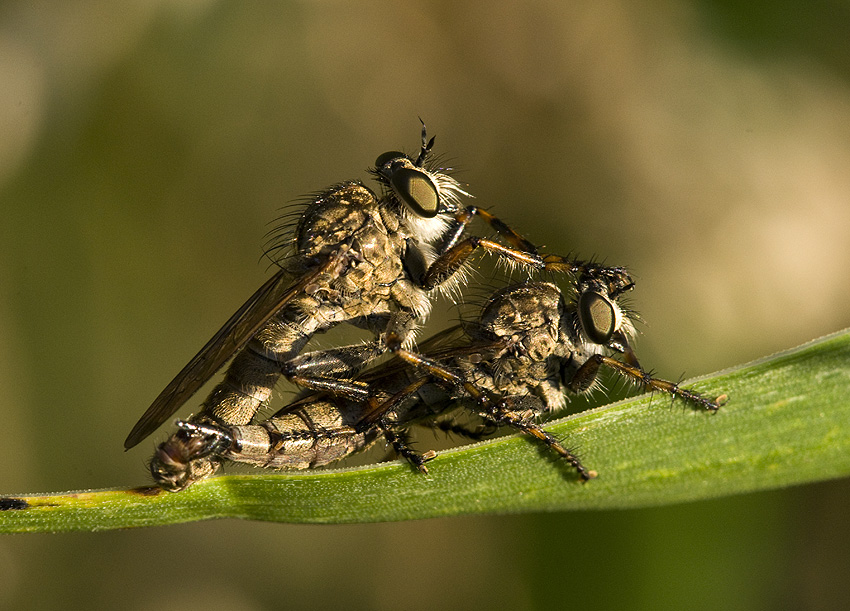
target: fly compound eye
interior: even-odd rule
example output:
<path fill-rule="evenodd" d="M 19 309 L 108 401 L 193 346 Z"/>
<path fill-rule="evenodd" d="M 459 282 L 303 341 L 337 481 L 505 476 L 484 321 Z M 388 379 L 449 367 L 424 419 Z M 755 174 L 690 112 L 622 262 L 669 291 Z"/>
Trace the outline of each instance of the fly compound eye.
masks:
<path fill-rule="evenodd" d="M 439 211 L 439 196 L 435 182 L 427 173 L 420 169 L 411 167 L 402 167 L 394 171 L 391 176 L 389 182 L 396 196 L 420 217 L 429 218 L 435 217 Z"/>
<path fill-rule="evenodd" d="M 578 306 L 579 319 L 582 327 L 589 338 L 595 343 L 601 345 L 607 345 L 616 329 L 617 318 L 613 303 L 608 299 L 597 292 L 585 292 L 579 297 Z"/>

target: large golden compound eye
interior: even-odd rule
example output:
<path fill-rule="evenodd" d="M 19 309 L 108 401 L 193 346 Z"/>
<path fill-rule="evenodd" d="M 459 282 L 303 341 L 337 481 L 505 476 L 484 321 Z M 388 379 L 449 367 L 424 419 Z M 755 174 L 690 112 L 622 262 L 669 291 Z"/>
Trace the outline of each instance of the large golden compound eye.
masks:
<path fill-rule="evenodd" d="M 436 184 L 428 173 L 421 169 L 413 167 L 403 167 L 393 171 L 389 182 L 396 196 L 420 217 L 431 218 L 437 215 L 440 210 L 439 196 Z"/>
<path fill-rule="evenodd" d="M 425 218 L 434 218 L 440 211 L 440 204 L 439 193 L 435 182 L 428 172 L 420 167 L 404 154 L 397 151 L 388 151 L 377 157 L 375 164 L 377 174 L 388 183 L 397 198 L 418 216 Z"/>
<path fill-rule="evenodd" d="M 581 293 L 578 302 L 578 313 L 581 326 L 590 340 L 597 344 L 604 345 L 608 344 L 616 330 L 617 318 L 613 303 L 606 297 L 596 292 L 589 292 Z"/>

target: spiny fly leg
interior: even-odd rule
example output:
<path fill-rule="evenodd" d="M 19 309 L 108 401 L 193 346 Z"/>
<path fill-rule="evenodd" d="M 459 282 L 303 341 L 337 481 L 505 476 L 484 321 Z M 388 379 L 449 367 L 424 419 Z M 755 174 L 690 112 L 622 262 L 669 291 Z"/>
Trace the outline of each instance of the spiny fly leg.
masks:
<path fill-rule="evenodd" d="M 367 385 L 352 379 L 364 366 L 384 352 L 383 342 L 375 341 L 359 345 L 346 346 L 336 349 L 320 350 L 300 355 L 282 364 L 281 372 L 290 381 L 309 389 L 329 392 L 334 395 L 358 401 L 365 401 L 369 394 Z"/>
<path fill-rule="evenodd" d="M 407 434 L 394 428 L 385 418 L 378 422 L 378 427 L 382 432 L 386 440 L 393 448 L 398 455 L 404 458 L 416 469 L 421 473 L 427 474 L 428 470 L 425 463 L 436 456 L 436 452 L 432 450 L 422 454 L 418 453 L 410 447 Z"/>
<path fill-rule="evenodd" d="M 455 215 L 455 225 L 444 241 L 440 252 L 444 253 L 451 249 L 457 244 L 465 230 L 475 217 L 479 217 L 486 222 L 515 249 L 524 252 L 535 255 L 538 253 L 536 246 L 523 237 L 503 221 L 480 207 L 474 206 L 469 206 Z"/>
<path fill-rule="evenodd" d="M 376 426 L 383 434 L 386 440 L 393 448 L 397 455 L 404 458 L 421 473 L 429 472 L 424 463 L 434 458 L 437 454 L 433 450 L 420 454 L 411 448 L 406 434 L 400 430 L 398 425 L 391 422 L 387 415 L 396 410 L 406 401 L 410 398 L 424 385 L 429 381 L 426 377 L 422 377 L 408 384 L 400 390 L 387 398 L 381 399 L 371 394 L 363 403 L 363 414 L 357 425 L 358 430 L 365 430 Z M 394 340 L 400 344 L 400 338 L 391 333 Z"/>
<path fill-rule="evenodd" d="M 518 410 L 511 407 L 509 400 L 499 400 L 486 407 L 487 415 L 498 425 L 508 426 L 522 432 L 532 436 L 557 453 L 559 457 L 565 460 L 578 474 L 582 482 L 597 478 L 597 472 L 586 468 L 575 454 L 563 446 L 560 441 L 533 421 L 535 410 Z"/>
<path fill-rule="evenodd" d="M 627 364 L 610 357 L 598 354 L 592 356 L 576 371 L 571 380 L 566 381 L 568 388 L 577 393 L 583 392 L 590 388 L 598 373 L 599 368 L 604 365 L 612 369 L 622 376 L 642 386 L 645 390 L 662 392 L 682 399 L 694 406 L 715 413 L 726 400 L 726 395 L 722 395 L 712 400 L 693 390 L 682 388 L 676 383 L 655 377 L 637 366 Z"/>
<path fill-rule="evenodd" d="M 496 217 L 478 208 L 470 207 L 457 215 L 460 220 L 459 226 L 451 233 L 439 255 L 424 274 L 421 284 L 426 289 L 434 288 L 444 282 L 460 269 L 476 249 L 480 248 L 505 260 L 531 269 L 560 274 L 565 274 L 580 278 L 585 282 L 590 281 L 604 285 L 610 297 L 615 298 L 634 287 L 634 283 L 624 267 L 609 267 L 592 262 L 584 261 L 558 255 L 539 255 L 536 247 Z M 472 236 L 460 239 L 466 225 L 471 219 L 470 210 L 487 221 L 510 245 L 506 246 L 487 238 Z"/>
<path fill-rule="evenodd" d="M 443 367 L 438 363 L 423 356 L 402 349 L 397 337 L 389 336 L 387 340 L 388 348 L 404 360 L 426 372 L 438 382 L 471 398 L 483 416 L 491 420 L 497 425 L 506 425 L 535 437 L 553 450 L 578 472 L 581 481 L 587 481 L 596 477 L 596 472 L 587 470 L 573 453 L 563 447 L 557 439 L 532 421 L 536 411 L 532 409 L 511 409 L 508 405 L 509 399 L 494 396 L 457 374 Z"/>
<path fill-rule="evenodd" d="M 603 265 L 593 261 L 585 261 L 553 254 L 541 256 L 541 269 L 548 272 L 566 274 L 578 279 L 580 285 L 601 285 L 610 299 L 616 299 L 622 294 L 634 288 L 635 284 L 625 267 L 616 266 L 612 267 Z"/>
<path fill-rule="evenodd" d="M 368 385 L 363 382 L 353 379 L 365 366 L 386 352 L 387 346 L 382 338 L 365 343 L 324 350 L 318 350 L 300 355 L 281 364 L 281 373 L 290 381 L 302 387 L 320 391 L 326 391 L 333 395 L 360 402 L 365 401 L 370 395 Z M 412 337 L 416 327 L 413 316 L 406 312 L 395 312 L 387 319 L 364 322 L 364 326 L 377 336 L 382 330 L 401 338 Z"/>
<path fill-rule="evenodd" d="M 441 284 L 459 270 L 476 249 L 481 248 L 490 253 L 499 255 L 507 260 L 536 269 L 543 269 L 543 260 L 538 253 L 537 247 L 496 216 L 477 206 L 469 206 L 455 213 L 454 225 L 446 234 L 441 247 L 437 251 L 438 256 L 424 275 L 422 282 L 423 288 L 430 289 Z M 509 246 L 505 246 L 487 238 L 472 236 L 462 238 L 468 226 L 476 216 L 488 224 Z"/>
<path fill-rule="evenodd" d="M 541 268 L 540 256 L 536 254 L 536 250 L 531 252 L 504 246 L 489 239 L 470 236 L 450 248 L 436 259 L 427 270 L 423 280 L 423 288 L 429 290 L 443 283 L 462 267 L 467 260 L 478 247 L 482 248 L 488 252 L 499 255 L 510 261 L 534 268 Z"/>
<path fill-rule="evenodd" d="M 401 338 L 396 334 L 388 332 L 385 336 L 386 347 L 403 360 L 427 374 L 437 382 L 452 390 L 456 389 L 465 393 L 477 401 L 484 397 L 482 391 L 459 375 L 445 368 L 435 361 L 417 353 L 403 349 L 401 345 Z"/>

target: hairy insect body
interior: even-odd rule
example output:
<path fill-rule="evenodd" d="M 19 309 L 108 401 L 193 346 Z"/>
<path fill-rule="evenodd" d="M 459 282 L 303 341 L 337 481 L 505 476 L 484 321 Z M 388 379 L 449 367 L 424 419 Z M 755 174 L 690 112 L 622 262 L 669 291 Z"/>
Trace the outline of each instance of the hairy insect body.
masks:
<path fill-rule="evenodd" d="M 168 489 L 181 489 L 196 481 L 198 474 L 208 475 L 202 464 L 226 460 L 277 469 L 306 469 L 325 465 L 369 446 L 382 436 L 421 471 L 426 460 L 410 448 L 403 431 L 413 424 L 430 422 L 461 405 L 494 426 L 508 424 L 521 430 L 540 430 L 532 421 L 541 413 L 562 408 L 566 399 L 563 371 L 585 359 L 574 343 L 574 305 L 568 305 L 557 285 L 548 283 L 525 283 L 498 290 L 488 301 L 477 320 L 463 325 L 463 332 L 452 343 L 422 357 L 428 363 L 422 368 L 415 362 L 369 370 L 363 378 L 369 387 L 369 397 L 364 402 L 326 394 L 308 394 L 261 423 L 221 427 L 210 421 L 205 429 L 192 428 L 197 421 L 181 424 L 181 429 L 160 448 L 151 466 L 156 482 Z M 196 451 L 190 460 L 163 468 L 162 456 L 168 456 L 187 443 Z M 511 416 L 495 415 L 494 408 L 503 397 L 510 401 L 502 408 Z M 455 379 L 440 379 L 439 372 L 452 371 Z M 197 443 L 206 434 L 208 445 Z"/>
<path fill-rule="evenodd" d="M 322 318 L 329 321 L 366 319 L 377 316 L 388 316 L 394 310 L 406 311 L 419 318 L 426 316 L 430 310 L 430 298 L 422 287 L 415 285 L 403 266 L 410 250 L 419 250 L 428 264 L 433 260 L 433 252 L 429 245 L 409 229 L 400 206 L 379 198 L 362 183 L 352 181 L 340 185 L 321 195 L 305 212 L 296 229 L 296 239 L 299 256 L 294 263 L 293 274 L 304 273 L 303 262 L 330 255 L 342 244 L 348 244 L 349 250 L 339 275 L 326 286 L 314 285 L 311 289 L 313 303 L 305 296 L 307 303 L 297 308 L 304 316 Z M 436 217 L 425 221 L 443 231 L 447 225 L 446 218 Z"/>
<path fill-rule="evenodd" d="M 413 424 L 433 424 L 459 405 L 492 426 L 507 426 L 529 434 L 553 450 L 585 480 L 595 477 L 570 450 L 535 423 L 540 414 L 564 407 L 565 395 L 582 393 L 594 387 L 599 366 L 604 365 L 633 382 L 683 399 L 698 408 L 714 412 L 719 404 L 676 384 L 655 378 L 638 367 L 629 343 L 633 325 L 617 303 L 617 297 L 632 286 L 629 277 L 619 270 L 597 269 L 578 281 L 577 294 L 568 300 L 554 283 L 528 282 L 500 289 L 489 299 L 477 321 L 463 325 L 463 332 L 448 345 L 422 355 L 401 348 L 397 337 L 387 341 L 403 362 L 370 369 L 361 380 L 370 387 L 367 400 L 355 400 L 323 393 L 304 396 L 263 422 L 238 426 L 199 426 L 182 422 L 179 432 L 157 450 L 165 456 L 176 453 L 186 458 L 169 465 L 169 469 L 152 470 L 159 484 L 169 489 L 181 489 L 198 480 L 197 460 L 202 456 L 212 462 L 227 460 L 278 469 L 307 469 L 327 464 L 367 447 L 382 437 L 421 472 L 433 452 L 419 454 L 408 445 L 405 430 Z M 475 432 L 452 425 L 449 429 L 474 436 Z M 630 364 L 611 358 L 614 353 L 622 353 Z"/>
<path fill-rule="evenodd" d="M 478 387 L 493 393 L 508 396 L 529 396 L 538 399 L 541 411 L 550 411 L 563 408 L 566 401 L 561 376 L 562 360 L 570 358 L 574 350 L 573 341 L 565 325 L 566 307 L 560 291 L 554 284 L 534 283 L 509 287 L 495 293 L 483 310 L 480 325 L 472 334 L 473 341 L 482 345 L 495 339 L 505 341 L 505 346 L 500 351 L 478 362 L 467 358 L 456 358 L 449 365 L 457 368 L 465 379 L 472 381 Z"/>
<path fill-rule="evenodd" d="M 269 398 L 286 369 L 285 365 L 299 355 L 312 337 L 344 322 L 372 331 L 376 336 L 389 329 L 410 341 L 415 330 L 415 322 L 429 314 L 430 302 L 427 291 L 412 282 L 404 268 L 405 257 L 411 248 L 421 248 L 425 263 L 432 254 L 408 229 L 400 212 L 393 204 L 379 198 L 361 183 L 351 181 L 334 187 L 319 196 L 305 212 L 295 230 L 296 255 L 282 261 L 283 271 L 295 280 L 311 269 L 310 262 L 336 256 L 338 264 L 318 276 L 267 321 L 234 358 L 223 379 L 213 390 L 191 421 L 198 424 L 247 425 Z M 358 347 L 353 362 L 341 363 L 335 372 L 330 366 L 309 373 L 313 376 L 352 376 L 361 366 L 384 350 L 383 343 L 378 339 L 373 344 Z M 199 459 L 192 464 L 192 480 L 197 474 L 210 475 L 220 466 L 214 461 Z M 323 436 L 316 447 L 326 444 L 329 449 L 342 447 L 344 435 L 340 432 L 336 437 Z M 291 440 L 290 445 L 305 445 L 305 436 L 301 435 L 299 440 Z M 162 453 L 156 453 L 151 469 L 156 469 Z M 341 255 L 334 255 L 341 245 L 346 248 Z M 444 227 L 444 221 L 431 219 Z M 324 465 L 320 457 L 313 459 Z"/>
<path fill-rule="evenodd" d="M 197 421 L 212 420 L 228 425 L 248 422 L 269 396 L 279 374 L 309 388 L 324 388 L 326 377 L 350 376 L 385 350 L 380 337 L 385 331 L 400 334 L 406 342 L 412 341 L 417 325 L 430 311 L 430 290 L 446 284 L 464 264 L 469 254 L 482 240 L 457 243 L 475 210 L 461 207 L 459 198 L 465 194 L 456 181 L 446 174 L 424 167 L 434 139 L 427 141 L 423 126 L 421 154 L 414 159 L 396 151 L 380 155 L 372 172 L 382 189 L 379 195 L 356 180 L 341 183 L 314 197 L 300 213 L 294 226 L 287 224 L 276 234 L 267 254 L 277 261 L 281 269 L 248 300 L 160 394 L 126 438 L 125 448 L 133 447 L 164 422 L 232 357 L 238 355 L 230 371 L 204 404 Z M 346 350 L 343 370 L 309 368 L 310 361 L 282 366 L 300 354 L 311 337 L 344 322 L 372 331 L 376 340 L 357 350 Z M 534 247 L 497 223 L 495 227 L 521 248 L 534 252 Z M 500 255 L 511 250 L 499 246 Z M 432 242 L 438 242 L 439 258 Z"/>
<path fill-rule="evenodd" d="M 306 469 L 323 466 L 340 459 L 368 446 L 379 437 L 378 429 L 357 430 L 357 415 L 332 401 L 315 401 L 307 407 L 271 418 L 259 425 L 237 426 L 231 427 L 228 432 L 233 442 L 222 455 L 223 458 L 256 465 L 262 467 L 280 469 Z"/>
<path fill-rule="evenodd" d="M 377 194 L 358 181 L 345 181 L 316 196 L 299 214 L 293 229 L 288 225 L 278 232 L 268 253 L 281 267 L 231 318 L 165 388 L 132 429 L 124 444 L 130 449 L 161 425 L 231 358 L 236 356 L 223 382 L 216 387 L 192 421 L 236 425 L 248 423 L 269 396 L 280 375 L 305 388 L 360 395 L 360 389 L 345 382 L 386 350 L 385 335 L 400 336 L 402 344 L 410 346 L 419 323 L 429 314 L 432 290 L 449 290 L 463 275 L 463 267 L 471 253 L 480 249 L 536 269 L 570 271 L 575 266 L 568 260 L 544 261 L 531 244 L 497 218 L 474 206 L 462 207 L 459 199 L 466 194 L 454 179 L 435 168 L 425 167 L 434 139 L 427 140 L 423 124 L 421 151 L 416 159 L 392 150 L 379 156 L 372 171 L 382 190 Z M 359 346 L 344 346 L 327 352 L 318 360 L 301 353 L 311 337 L 344 322 L 370 331 L 376 339 Z M 475 216 L 484 219 L 509 245 L 464 233 Z"/>
<path fill-rule="evenodd" d="M 168 385 L 136 424 L 124 443 L 129 450 L 162 424 L 230 359 L 225 376 L 194 415 L 157 448 L 149 467 L 157 483 L 168 490 L 179 490 L 214 473 L 225 460 L 283 469 L 304 469 L 325 465 L 359 450 L 382 438 L 421 472 L 434 453 L 419 454 L 408 444 L 405 429 L 416 422 L 432 423 L 460 403 L 490 426 L 508 426 L 532 436 L 553 450 L 586 481 L 596 475 L 534 421 L 541 413 L 565 407 L 565 393 L 582 393 L 595 387 L 600 367 L 605 367 L 645 388 L 677 396 L 700 408 L 715 411 L 719 404 L 641 370 L 630 344 L 633 326 L 616 299 L 634 286 L 626 271 L 552 255 L 540 256 L 534 246 L 496 217 L 475 206 L 461 207 L 462 188 L 452 177 L 425 164 L 434 141 L 426 139 L 423 125 L 421 151 L 416 159 L 392 150 L 379 156 L 372 171 L 382 190 L 377 194 L 357 180 L 340 183 L 315 196 L 275 238 L 268 253 L 281 268 L 228 321 Z M 449 290 L 463 280 L 465 262 L 479 248 L 531 269 L 568 273 L 573 280 L 567 299 L 555 284 L 528 282 L 496 291 L 475 323 L 464 325 L 459 339 L 438 350 L 410 351 L 416 330 L 430 312 L 433 290 Z M 365 343 L 309 353 L 303 351 L 311 338 L 344 322 L 369 331 L 375 338 Z M 313 391 L 261 422 L 256 418 L 281 377 Z M 483 219 L 508 245 L 464 233 L 474 216 Z M 359 376 L 362 369 L 390 349 L 399 357 L 394 365 L 374 368 Z"/>
<path fill-rule="evenodd" d="M 410 348 L 417 328 L 430 312 L 432 291 L 449 290 L 464 278 L 463 269 L 470 254 L 480 249 L 533 269 L 572 273 L 585 264 L 556 256 L 541 257 L 534 246 L 492 214 L 474 206 L 462 206 L 459 199 L 466 194 L 452 177 L 425 164 L 434 141 L 426 139 L 423 125 L 421 150 L 417 159 L 392 151 L 379 156 L 372 171 L 382 189 L 378 195 L 359 181 L 345 181 L 315 196 L 297 215 L 295 225 L 287 225 L 275 235 L 268 253 L 281 269 L 244 304 L 158 396 L 125 439 L 125 449 L 133 447 L 163 423 L 232 357 L 223 380 L 215 387 L 188 425 L 205 426 L 247 426 L 269 399 L 281 376 L 304 388 L 332 393 L 352 401 L 365 401 L 367 392 L 354 377 L 388 348 L 386 337 L 397 338 L 401 347 Z M 166 488 L 175 489 L 183 485 L 170 474 L 194 480 L 197 474 L 209 475 L 219 464 L 194 449 L 198 439 L 188 439 L 184 429 L 156 450 L 150 469 Z M 373 341 L 312 353 L 303 352 L 310 338 L 344 322 L 372 332 Z M 476 217 L 483 219 L 507 244 L 465 234 L 466 227 Z M 396 437 L 384 427 L 383 433 L 388 439 Z"/>
<path fill-rule="evenodd" d="M 424 290 L 414 285 L 406 275 L 403 262 L 409 242 L 417 239 L 409 233 L 399 213 L 390 211 L 368 188 L 358 182 L 349 182 L 325 191 L 305 212 L 295 231 L 297 254 L 282 262 L 291 277 L 296 280 L 309 270 L 309 263 L 319 258 L 331 257 L 341 244 L 347 247 L 336 268 L 319 276 L 257 331 L 244 350 L 235 357 L 224 378 L 204 403 L 198 420 L 238 425 L 250 422 L 261 405 L 269 399 L 284 370 L 283 365 L 298 356 L 312 337 L 344 322 L 372 331 L 377 335 L 388 327 L 404 335 L 406 342 L 413 337 L 414 321 L 428 314 L 431 301 Z M 363 354 L 379 353 L 382 349 L 377 341 L 372 351 L 364 348 Z"/>

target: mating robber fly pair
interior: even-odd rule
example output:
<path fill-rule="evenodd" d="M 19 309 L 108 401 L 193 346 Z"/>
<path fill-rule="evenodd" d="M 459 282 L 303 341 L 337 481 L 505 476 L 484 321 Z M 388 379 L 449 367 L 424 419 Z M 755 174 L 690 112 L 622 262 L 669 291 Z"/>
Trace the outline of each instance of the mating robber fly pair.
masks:
<path fill-rule="evenodd" d="M 341 182 L 313 198 L 295 215 L 295 223 L 275 232 L 268 252 L 280 269 L 238 310 L 163 391 L 130 432 L 124 447 L 129 449 L 151 434 L 233 357 L 224 377 L 195 414 L 156 450 L 149 469 L 159 486 L 176 492 L 214 473 L 225 460 L 281 469 L 304 469 L 325 465 L 366 447 L 381 437 L 422 473 L 434 452 L 419 453 L 408 443 L 407 428 L 425 423 L 478 439 L 492 427 L 507 426 L 537 438 L 575 469 L 581 481 L 596 477 L 576 456 L 535 422 L 539 414 L 564 407 L 565 392 L 582 393 L 594 387 L 601 366 L 648 389 L 674 395 L 701 409 L 716 411 L 720 403 L 646 373 L 640 366 L 629 343 L 635 329 L 617 299 L 635 285 L 625 270 L 538 252 L 535 246 L 487 211 L 460 203 L 467 194 L 451 176 L 428 161 L 434 139 L 428 140 L 423 123 L 421 148 L 416 158 L 394 151 L 380 155 L 371 171 L 381 188 L 378 194 L 359 181 Z M 500 289 L 491 296 L 475 322 L 467 322 L 412 347 L 418 324 L 427 317 L 435 293 L 455 290 L 465 280 L 464 267 L 475 250 L 489 252 L 528 271 L 553 272 L 568 280 L 566 296 L 555 283 L 528 281 Z M 360 344 L 302 353 L 311 337 L 344 322 L 372 332 L 374 339 Z M 308 390 L 269 418 L 258 421 L 257 412 L 265 406 L 281 376 Z M 453 409 L 466 409 L 482 419 L 482 427 L 467 430 L 444 419 Z M 478 216 L 497 234 L 497 240 L 468 234 L 468 225 Z M 384 364 L 366 368 L 387 351 L 396 356 Z"/>

